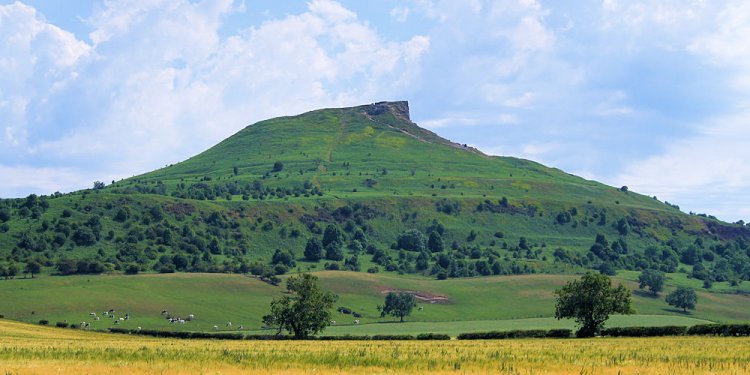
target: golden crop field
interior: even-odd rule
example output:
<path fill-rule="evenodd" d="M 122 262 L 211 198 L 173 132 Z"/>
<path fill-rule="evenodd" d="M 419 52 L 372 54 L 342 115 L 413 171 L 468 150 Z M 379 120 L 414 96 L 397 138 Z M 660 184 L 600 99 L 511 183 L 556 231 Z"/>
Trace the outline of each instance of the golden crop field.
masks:
<path fill-rule="evenodd" d="M 235 341 L 160 339 L 44 327 L 0 320 L 0 372 L 7 374 L 122 374 L 145 373 L 175 374 L 318 373 L 430 373 L 581 374 L 750 374 L 750 338 L 682 337 L 635 339 L 629 338 L 570 339 L 535 339 L 476 341 Z"/>

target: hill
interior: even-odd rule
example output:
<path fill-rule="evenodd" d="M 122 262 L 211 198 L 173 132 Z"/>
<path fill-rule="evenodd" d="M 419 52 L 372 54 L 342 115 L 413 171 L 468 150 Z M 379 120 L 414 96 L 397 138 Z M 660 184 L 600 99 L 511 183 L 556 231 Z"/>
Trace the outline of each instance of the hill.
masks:
<path fill-rule="evenodd" d="M 606 271 L 654 268 L 687 275 L 727 289 L 750 277 L 750 248 L 746 242 L 750 229 L 744 225 L 723 223 L 710 217 L 684 214 L 676 207 L 628 190 L 590 181 L 527 160 L 493 156 L 443 138 L 412 123 L 406 102 L 383 102 L 358 107 L 322 110 L 259 122 L 244 129 L 210 149 L 183 162 L 108 185 L 98 182 L 92 190 L 0 201 L 0 270 L 9 277 L 40 264 L 42 273 L 77 274 L 160 272 L 231 272 L 256 274 L 272 282 L 290 270 L 342 269 L 399 274 L 415 274 L 437 279 L 512 274 L 578 272 L 586 268 Z"/>

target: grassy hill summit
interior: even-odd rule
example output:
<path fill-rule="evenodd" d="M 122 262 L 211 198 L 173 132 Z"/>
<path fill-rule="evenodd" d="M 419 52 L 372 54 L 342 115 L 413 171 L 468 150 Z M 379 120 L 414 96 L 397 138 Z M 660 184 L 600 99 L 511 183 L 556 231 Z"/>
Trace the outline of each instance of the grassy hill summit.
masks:
<path fill-rule="evenodd" d="M 375 273 L 407 274 L 439 279 L 511 274 L 572 273 L 594 268 L 610 275 L 619 270 L 657 269 L 704 281 L 708 288 L 715 282 L 735 285 L 750 278 L 750 227 L 725 223 L 708 216 L 682 213 L 676 206 L 628 190 L 586 180 L 528 160 L 487 155 L 466 145 L 447 140 L 411 122 L 407 102 L 381 102 L 349 108 L 323 109 L 294 116 L 265 120 L 247 127 L 213 147 L 181 163 L 107 185 L 98 181 L 93 188 L 72 193 L 0 200 L 0 270 L 5 276 L 40 273 L 62 274 L 209 272 L 252 273 L 272 282 L 292 270 L 346 270 Z"/>

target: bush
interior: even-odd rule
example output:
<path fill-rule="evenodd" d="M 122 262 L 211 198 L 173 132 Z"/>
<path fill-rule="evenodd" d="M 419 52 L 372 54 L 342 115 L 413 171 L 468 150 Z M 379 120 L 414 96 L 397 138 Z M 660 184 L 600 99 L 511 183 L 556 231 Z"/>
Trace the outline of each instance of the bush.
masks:
<path fill-rule="evenodd" d="M 416 337 L 417 340 L 450 340 L 450 336 L 446 334 L 425 333 L 421 334 L 418 334 Z"/>
<path fill-rule="evenodd" d="M 750 336 L 750 324 L 712 324 L 708 325 L 699 325 L 693 326 L 687 329 L 687 335 L 707 335 L 730 336 Z"/>
<path fill-rule="evenodd" d="M 375 335 L 370 338 L 373 340 L 414 340 L 415 338 L 414 336 L 410 335 Z"/>
<path fill-rule="evenodd" d="M 56 325 L 56 327 L 61 328 L 66 328 L 70 325 L 66 322 L 57 322 Z"/>
<path fill-rule="evenodd" d="M 572 334 L 572 330 L 568 329 L 552 329 L 548 331 L 547 332 L 546 337 L 551 338 L 570 338 Z"/>
<path fill-rule="evenodd" d="M 135 275 L 139 273 L 140 269 L 138 265 L 136 264 L 128 264 L 125 270 L 125 274 L 130 275 Z"/>
<path fill-rule="evenodd" d="M 458 335 L 456 339 L 463 340 L 497 339 L 535 338 L 556 337 L 561 337 L 565 338 L 570 337 L 572 330 L 560 329 L 558 330 L 553 330 L 549 331 L 545 330 L 523 330 L 501 331 L 463 333 Z"/>
<path fill-rule="evenodd" d="M 616 327 L 603 329 L 601 333 L 602 336 L 622 337 L 644 337 L 667 336 L 676 336 L 685 335 L 688 329 L 686 326 L 665 326 L 663 327 Z"/>
<path fill-rule="evenodd" d="M 41 320 L 40 319 L 38 323 L 41 325 L 48 325 L 49 323 L 49 321 L 44 319 Z"/>

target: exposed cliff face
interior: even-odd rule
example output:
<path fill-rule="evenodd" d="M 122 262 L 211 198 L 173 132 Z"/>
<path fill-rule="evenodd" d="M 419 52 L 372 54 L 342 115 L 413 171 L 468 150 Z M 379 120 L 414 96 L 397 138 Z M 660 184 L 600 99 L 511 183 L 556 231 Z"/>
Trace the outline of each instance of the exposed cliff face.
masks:
<path fill-rule="evenodd" d="M 398 101 L 394 102 L 379 102 L 369 105 L 366 111 L 368 115 L 375 116 L 382 114 L 389 111 L 396 117 L 407 122 L 411 122 L 409 110 L 409 105 L 407 101 Z"/>

